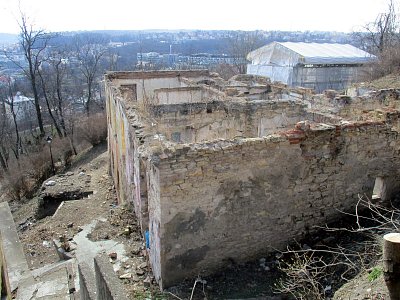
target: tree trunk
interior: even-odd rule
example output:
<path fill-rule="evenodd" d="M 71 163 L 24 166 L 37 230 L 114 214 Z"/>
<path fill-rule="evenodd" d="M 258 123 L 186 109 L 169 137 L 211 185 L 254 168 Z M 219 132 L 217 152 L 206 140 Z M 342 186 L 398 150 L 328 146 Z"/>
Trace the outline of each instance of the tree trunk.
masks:
<path fill-rule="evenodd" d="M 17 114 L 15 111 L 14 100 L 13 95 L 13 91 L 11 85 L 9 85 L 9 91 L 8 91 L 10 99 L 10 107 L 14 125 L 15 131 L 16 136 L 15 149 L 14 153 L 17 160 L 19 159 L 20 152 L 21 146 L 21 138 L 19 132 L 18 124 L 17 119 Z"/>
<path fill-rule="evenodd" d="M 29 69 L 30 75 L 30 81 L 33 93 L 34 98 L 34 102 L 37 118 L 39 128 L 40 132 L 40 136 L 43 137 L 45 136 L 45 132 L 43 124 L 42 116 L 41 111 L 39 100 L 39 97 L 36 82 L 36 77 L 35 73 L 33 69 L 32 61 L 28 61 L 30 70 Z"/>
<path fill-rule="evenodd" d="M 17 161 L 19 158 L 20 151 L 21 145 L 21 140 L 20 136 L 19 131 L 16 114 L 14 110 L 14 104 L 12 104 L 12 110 L 11 108 L 13 119 L 16 135 L 15 152 L 16 150 L 15 154 Z"/>
<path fill-rule="evenodd" d="M 400 300 L 400 233 L 389 233 L 384 236 L 383 256 L 384 270 L 384 277 L 387 287 L 389 291 L 390 300 Z"/>
<path fill-rule="evenodd" d="M 89 116 L 90 104 L 91 104 L 92 92 L 92 83 L 90 79 L 88 82 L 88 94 L 86 102 L 86 108 L 85 106 L 86 110 L 87 116 Z"/>
<path fill-rule="evenodd" d="M 49 114 L 52 120 L 58 134 L 60 138 L 63 138 L 63 135 L 55 117 L 51 109 L 46 89 L 45 82 L 40 72 L 39 71 L 39 75 L 42 85 L 43 93 L 48 111 Z"/>
<path fill-rule="evenodd" d="M 3 169 L 4 171 L 8 171 L 8 167 L 6 159 L 4 158 L 2 153 L 0 151 L 0 165 Z"/>
<path fill-rule="evenodd" d="M 57 82 L 57 91 L 58 107 L 60 119 L 60 125 L 62 129 L 64 138 L 67 134 L 64 117 L 63 112 L 63 99 L 61 89 L 61 81 L 59 72 L 57 67 L 57 72 L 56 76 Z"/>

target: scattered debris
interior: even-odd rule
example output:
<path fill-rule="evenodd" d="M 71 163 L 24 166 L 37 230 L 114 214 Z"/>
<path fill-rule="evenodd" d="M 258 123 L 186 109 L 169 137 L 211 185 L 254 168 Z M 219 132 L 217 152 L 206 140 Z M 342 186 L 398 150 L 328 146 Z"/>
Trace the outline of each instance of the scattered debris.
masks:
<path fill-rule="evenodd" d="M 45 241 L 42 242 L 42 245 L 45 247 L 50 248 L 51 247 L 51 243 L 45 240 Z"/>
<path fill-rule="evenodd" d="M 54 247 L 57 253 L 60 260 L 68 260 L 74 257 L 74 253 L 70 252 L 69 242 L 63 242 L 59 240 L 54 239 L 53 242 Z"/>
<path fill-rule="evenodd" d="M 152 280 L 150 276 L 148 275 L 144 280 L 143 282 L 144 286 L 144 287 L 149 288 L 151 286 Z"/>
<path fill-rule="evenodd" d="M 136 274 L 140 276 L 142 276 L 146 273 L 142 270 L 140 269 L 138 270 L 136 270 Z"/>
<path fill-rule="evenodd" d="M 128 279 L 132 278 L 132 273 L 126 273 L 124 274 L 119 276 L 120 279 Z"/>
<path fill-rule="evenodd" d="M 324 288 L 324 292 L 327 292 L 332 290 L 332 286 L 330 285 L 329 285 Z"/>

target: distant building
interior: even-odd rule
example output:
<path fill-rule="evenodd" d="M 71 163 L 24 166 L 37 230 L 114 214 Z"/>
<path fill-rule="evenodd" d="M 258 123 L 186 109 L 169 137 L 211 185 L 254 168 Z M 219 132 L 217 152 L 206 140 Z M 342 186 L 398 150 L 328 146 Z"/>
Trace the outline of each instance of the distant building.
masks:
<path fill-rule="evenodd" d="M 326 89 L 345 89 L 349 84 L 358 80 L 362 74 L 364 64 L 372 61 L 375 57 L 368 53 L 349 44 L 307 43 L 281 42 L 274 42 L 248 53 L 247 59 L 252 62 L 247 66 L 247 74 L 259 75 L 268 77 L 273 81 L 279 81 L 290 86 L 300 86 L 315 89 L 318 93 Z"/>
<path fill-rule="evenodd" d="M 173 54 L 172 53 L 166 54 L 162 54 L 155 52 L 150 52 L 146 53 L 137 53 L 137 57 L 138 65 L 149 67 L 149 68 L 154 67 L 166 67 L 179 69 L 183 68 L 194 67 L 198 69 L 203 69 L 220 64 L 229 64 L 246 63 L 245 59 L 241 59 L 223 54 L 219 55 L 207 53 L 198 53 L 189 55 Z"/>
<path fill-rule="evenodd" d="M 35 108 L 33 99 L 22 95 L 20 92 L 16 92 L 18 93 L 13 97 L 12 101 L 8 98 L 5 104 L 6 104 L 6 113 L 12 118 L 12 114 L 11 105 L 13 105 L 13 109 L 16 115 L 16 120 L 19 121 L 26 121 L 31 119 L 35 116 L 34 115 Z"/>
<path fill-rule="evenodd" d="M 137 53 L 137 61 L 140 62 L 144 62 L 152 64 L 159 64 L 161 60 L 161 56 L 159 53 L 155 52 L 149 52 L 147 53 Z"/>

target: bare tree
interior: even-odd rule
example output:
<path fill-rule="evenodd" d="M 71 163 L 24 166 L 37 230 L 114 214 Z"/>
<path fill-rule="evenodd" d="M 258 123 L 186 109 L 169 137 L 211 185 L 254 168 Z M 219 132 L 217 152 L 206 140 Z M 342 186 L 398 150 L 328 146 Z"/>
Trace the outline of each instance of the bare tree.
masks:
<path fill-rule="evenodd" d="M 363 28 L 367 31 L 366 39 L 367 37 L 367 44 L 370 48 L 369 50 L 374 53 L 377 54 L 383 53 L 385 50 L 394 46 L 399 42 L 398 37 L 398 19 L 396 13 L 395 6 L 393 0 L 389 0 L 388 7 L 386 12 L 378 14 L 378 15 L 375 21 L 368 24 Z"/>
<path fill-rule="evenodd" d="M 360 47 L 369 52 L 375 55 L 377 59 L 371 64 L 371 72 L 366 72 L 367 80 L 379 78 L 388 74 L 399 71 L 400 67 L 400 49 L 399 51 L 400 41 L 399 22 L 395 5 L 393 0 L 389 0 L 386 12 L 378 14 L 375 20 L 367 24 L 363 28 L 363 32 L 358 32 L 354 33 L 355 40 L 358 41 Z"/>
<path fill-rule="evenodd" d="M 44 137 L 45 133 L 43 122 L 38 88 L 39 75 L 38 77 L 39 68 L 42 62 L 42 57 L 48 45 L 51 36 L 43 30 L 35 29 L 25 14 L 21 12 L 21 16 L 19 24 L 20 30 L 20 37 L 19 42 L 25 58 L 27 66 L 20 66 L 30 83 L 32 91 L 40 135 Z"/>
<path fill-rule="evenodd" d="M 22 150 L 22 144 L 19 129 L 17 117 L 17 113 L 18 113 L 14 100 L 15 100 L 14 95 L 16 92 L 13 88 L 13 86 L 11 80 L 9 80 L 7 88 L 8 88 L 8 96 L 9 101 L 8 104 L 10 108 L 12 118 L 15 132 L 15 138 L 14 147 L 12 147 L 13 152 L 16 159 L 18 160 L 19 158 L 20 153 Z"/>
<path fill-rule="evenodd" d="M 17 92 L 15 82 L 8 76 L 5 83 L 2 87 L 1 97 L 2 99 L 2 111 L 4 111 L 4 122 L 12 122 L 12 127 L 10 123 L 2 123 L 5 127 L 7 135 L 4 135 L 3 138 L 5 138 L 3 146 L 8 148 L 12 150 L 16 159 L 18 160 L 22 151 L 22 141 L 18 121 L 18 114 L 22 114 L 19 110 L 20 108 L 16 105 L 15 100 Z M 7 105 L 8 111 L 6 108 Z"/>
<path fill-rule="evenodd" d="M 67 136 L 64 114 L 66 87 L 64 86 L 68 85 L 69 68 L 67 62 L 68 53 L 61 49 L 55 49 L 49 52 L 38 71 L 38 75 L 40 80 L 41 94 L 44 98 L 49 115 L 60 138 Z"/>
<path fill-rule="evenodd" d="M 79 68 L 83 77 L 85 84 L 83 93 L 84 101 L 84 107 L 87 114 L 89 114 L 90 108 L 93 103 L 91 102 L 95 101 L 96 85 L 96 81 L 100 74 L 101 60 L 106 53 L 107 49 L 102 38 L 94 35 L 84 35 L 76 37 L 76 55 L 79 62 Z"/>
<path fill-rule="evenodd" d="M 7 93 L 3 91 L 5 91 L 4 87 L 2 87 L 0 97 L 0 166 L 2 167 L 3 171 L 7 171 L 8 169 L 8 161 L 9 153 L 8 142 L 8 138 L 10 130 L 10 122 L 9 118 L 7 114 L 6 106 L 6 102 L 5 102 Z"/>
<path fill-rule="evenodd" d="M 263 39 L 261 34 L 257 31 L 251 31 L 245 32 L 239 31 L 234 33 L 231 37 L 227 39 L 227 48 L 226 50 L 231 57 L 233 57 L 233 62 L 237 69 L 238 73 L 245 74 L 247 65 L 246 57 L 248 53 L 254 50 L 259 47 L 263 45 Z"/>

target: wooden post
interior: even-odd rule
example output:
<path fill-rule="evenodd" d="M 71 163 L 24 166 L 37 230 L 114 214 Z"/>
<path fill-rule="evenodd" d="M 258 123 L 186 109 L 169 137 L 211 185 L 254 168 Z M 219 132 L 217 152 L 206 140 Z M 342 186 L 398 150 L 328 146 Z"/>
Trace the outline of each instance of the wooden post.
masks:
<path fill-rule="evenodd" d="M 400 300 L 400 233 L 391 233 L 384 235 L 383 255 L 384 271 L 384 277 L 387 287 L 389 291 L 390 300 Z"/>

